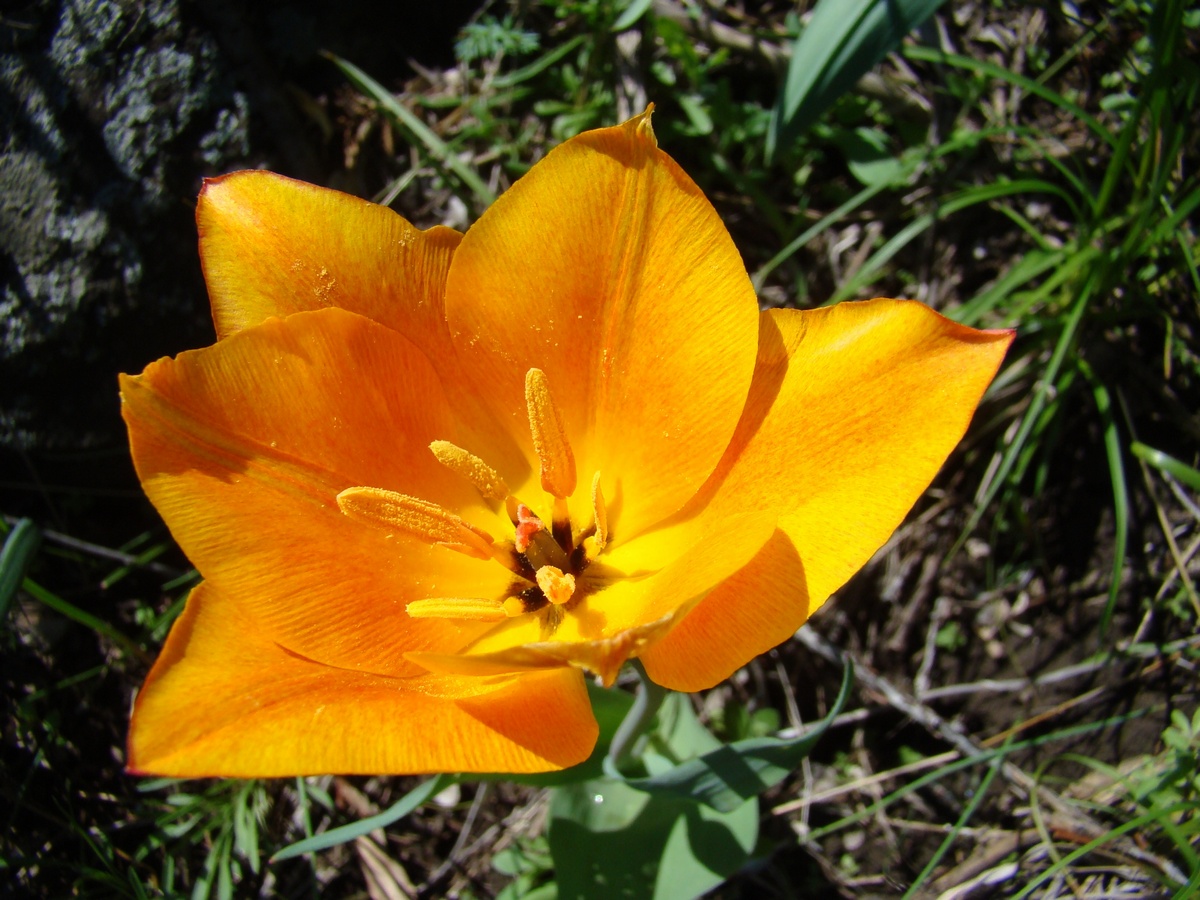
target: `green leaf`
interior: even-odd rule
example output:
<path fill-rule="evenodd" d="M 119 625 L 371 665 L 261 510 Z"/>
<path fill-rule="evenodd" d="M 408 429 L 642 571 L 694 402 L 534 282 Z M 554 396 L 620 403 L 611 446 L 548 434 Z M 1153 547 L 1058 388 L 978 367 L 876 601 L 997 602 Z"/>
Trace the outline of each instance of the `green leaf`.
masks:
<path fill-rule="evenodd" d="M 853 683 L 853 668 L 847 664 L 840 691 L 832 709 L 814 730 L 796 739 L 752 738 L 713 748 L 699 756 L 665 770 L 654 772 L 651 777 L 625 780 L 629 787 L 653 794 L 692 799 L 720 812 L 731 812 L 788 776 L 808 756 L 830 724 L 843 708 Z"/>
<path fill-rule="evenodd" d="M 681 94 L 676 96 L 681 108 L 687 117 L 694 133 L 698 135 L 704 135 L 712 133 L 714 129 L 714 122 L 705 107 L 703 98 L 695 94 Z"/>
<path fill-rule="evenodd" d="M 631 0 L 628 5 L 612 27 L 614 33 L 623 31 L 633 26 L 652 6 L 653 0 Z"/>
<path fill-rule="evenodd" d="M 780 147 L 812 126 L 823 112 L 887 54 L 897 47 L 904 36 L 923 22 L 942 4 L 943 0 L 822 0 L 816 7 L 808 24 L 794 43 L 785 84 L 775 109 L 767 139 L 768 158 Z"/>
<path fill-rule="evenodd" d="M 1130 449 L 1134 455 L 1154 467 L 1173 476 L 1183 483 L 1195 490 L 1200 490 L 1200 471 L 1167 454 L 1139 442 L 1133 441 Z"/>
<path fill-rule="evenodd" d="M 0 621 L 4 617 L 23 580 L 41 541 L 41 532 L 31 520 L 23 518 L 18 520 L 9 532 L 0 551 Z"/>
<path fill-rule="evenodd" d="M 700 896 L 720 884 L 746 862 L 758 837 L 758 802 L 750 800 L 730 813 L 721 813 L 690 801 L 650 795 L 608 778 L 555 789 L 551 802 L 549 841 L 556 868 L 557 896 L 562 900 L 578 898 L 611 898 L 667 900 Z"/>
<path fill-rule="evenodd" d="M 559 898 L 649 898 L 667 900 L 700 896 L 718 885 L 745 863 L 758 838 L 758 804 L 754 796 L 722 811 L 699 803 L 686 794 L 637 790 L 626 780 L 601 777 L 555 789 L 551 802 L 550 847 L 554 859 Z M 697 719 L 688 695 L 672 693 L 664 699 L 642 760 L 653 776 L 673 771 L 685 760 L 720 748 L 720 744 Z"/>
<path fill-rule="evenodd" d="M 433 796 L 455 781 L 454 776 L 440 775 L 426 781 L 408 793 L 390 808 L 380 813 L 289 845 L 271 857 L 271 862 L 277 862 L 344 843 L 375 830 L 392 824 L 411 813 Z"/>
<path fill-rule="evenodd" d="M 506 74 L 496 76 L 492 82 L 493 86 L 498 89 L 513 87 L 534 77 L 554 65 L 585 41 L 585 36 L 578 35 L 529 64 Z"/>
<path fill-rule="evenodd" d="M 840 128 L 832 130 L 830 139 L 844 155 L 851 174 L 865 187 L 890 187 L 904 182 L 913 170 L 912 165 L 890 150 L 886 134 L 877 129 L 862 127 L 851 130 Z"/>

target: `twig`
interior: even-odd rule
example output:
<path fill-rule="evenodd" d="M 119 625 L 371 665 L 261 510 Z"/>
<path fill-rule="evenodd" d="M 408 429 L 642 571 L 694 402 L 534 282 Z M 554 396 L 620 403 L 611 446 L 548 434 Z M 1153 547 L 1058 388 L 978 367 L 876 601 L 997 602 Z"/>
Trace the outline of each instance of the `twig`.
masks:
<path fill-rule="evenodd" d="M 858 779 L 846 784 L 837 786 L 824 791 L 784 803 L 772 808 L 772 814 L 781 815 L 811 805 L 823 803 L 843 794 L 852 792 L 864 787 L 953 762 L 962 755 L 957 751 L 949 751 L 944 753 Z"/>
<path fill-rule="evenodd" d="M 1187 569 L 1186 561 L 1182 558 L 1171 527 L 1154 486 L 1149 466 L 1146 461 L 1139 456 L 1137 459 L 1146 489 L 1156 513 L 1157 518 L 1172 557 L 1176 565 L 1176 569 L 1197 615 L 1200 616 L 1200 599 Z M 1126 421 L 1130 420 L 1129 412 L 1125 405 L 1124 398 L 1120 397 Z"/>
<path fill-rule="evenodd" d="M 901 652 L 908 646 L 909 634 L 934 587 L 941 567 L 941 560 L 935 555 L 927 555 L 924 560 L 916 583 L 902 612 L 894 633 L 887 643 L 887 649 L 897 653 Z M 909 572 L 920 557 L 921 553 L 913 553 L 910 561 L 903 565 L 901 573 L 881 592 L 884 600 L 892 599 L 889 594 L 900 590 Z"/>
<path fill-rule="evenodd" d="M 847 658 L 854 663 L 856 677 L 870 690 L 880 695 L 890 704 L 968 757 L 977 757 L 987 753 L 986 749 L 925 704 L 907 695 L 885 679 L 873 673 L 852 654 L 837 648 L 811 628 L 802 628 L 794 635 L 804 646 L 844 668 Z M 1091 840 L 1106 834 L 1110 831 L 1085 812 L 1070 803 L 1032 777 L 1018 766 L 1006 759 L 1000 766 L 1000 772 L 1034 804 L 1041 803 L 1052 809 L 1066 829 L 1071 829 Z M 1128 857 L 1154 866 L 1173 880 L 1178 880 L 1179 872 L 1169 861 L 1141 849 L 1127 838 L 1122 838 L 1117 849 Z M 1004 739 L 1005 735 L 998 735 L 987 740 L 988 744 Z"/>
<path fill-rule="evenodd" d="M 1180 568 L 1173 568 L 1155 595 L 1155 600 L 1161 600 L 1171 588 L 1179 577 Z M 1200 534 L 1192 542 L 1184 552 L 1182 556 L 1182 562 L 1185 567 L 1190 562 L 1200 548 Z"/>
<path fill-rule="evenodd" d="M 429 877 L 418 891 L 423 895 L 433 886 L 439 884 L 446 875 L 459 863 L 461 853 L 467 842 L 478 814 L 488 791 L 488 782 L 480 782 L 461 829 L 448 857 Z"/>
<path fill-rule="evenodd" d="M 98 557 L 113 560 L 127 566 L 148 570 L 169 578 L 176 578 L 184 574 L 180 570 L 152 561 L 141 561 L 138 556 L 75 538 L 56 531 L 43 529 L 40 534 L 50 542 Z M 4 519 L 9 525 L 13 525 L 20 519 L 5 514 Z"/>
<path fill-rule="evenodd" d="M 908 696 L 885 679 L 875 674 L 850 654 L 835 647 L 813 629 L 801 628 L 796 634 L 796 638 L 807 647 L 827 659 L 844 667 L 847 657 L 854 662 L 856 677 L 870 690 L 881 696 L 891 705 L 967 756 L 979 756 L 985 754 L 985 749 L 927 705 Z M 1039 783 L 1016 765 L 1006 760 L 1001 766 L 1001 773 L 1028 796 L 1036 794 L 1049 806 L 1073 823 L 1083 832 L 1096 836 L 1104 833 L 1106 829 L 1093 819 Z"/>
<path fill-rule="evenodd" d="M 742 52 L 757 54 L 771 67 L 780 69 L 787 64 L 790 54 L 788 49 L 738 30 L 719 22 L 714 22 L 706 15 L 695 18 L 675 0 L 655 0 L 653 5 L 655 15 L 670 20 L 695 36 L 710 40 L 719 45 Z"/>
<path fill-rule="evenodd" d="M 1192 516 L 1198 521 L 1200 521 L 1200 508 L 1180 485 L 1177 478 L 1165 471 L 1161 474 L 1173 493 L 1183 506 L 1185 506 Z"/>
<path fill-rule="evenodd" d="M 978 847 L 972 855 L 931 883 L 930 890 L 939 894 L 968 882 L 980 874 L 990 870 L 1012 853 L 1037 843 L 1040 837 L 1036 829 L 1025 829 L 1018 832 L 1005 832 L 994 834 L 991 840 Z"/>
<path fill-rule="evenodd" d="M 775 654 L 774 662 L 777 677 L 785 695 L 786 708 L 790 724 L 798 733 L 803 727 L 802 719 L 792 686 L 780 658 Z M 801 764 L 802 784 L 802 800 L 812 797 L 814 780 L 811 761 L 807 755 L 803 759 Z M 805 802 L 800 806 L 801 812 L 801 827 L 807 832 L 809 824 L 808 815 L 809 803 Z"/>
<path fill-rule="evenodd" d="M 951 606 L 950 602 L 947 598 L 939 597 L 935 602 L 926 634 L 926 638 L 920 666 L 914 680 L 914 690 L 918 696 L 924 696 L 927 690 L 933 665 L 936 658 L 937 645 L 936 640 L 945 622 L 950 618 Z"/>
<path fill-rule="evenodd" d="M 966 694 L 989 693 L 1004 693 L 1053 684 L 1068 680 L 1100 670 L 1112 664 L 1111 658 L 1107 657 L 1100 659 L 1095 659 L 1064 667 L 1034 678 L 986 679 L 974 682 L 950 685 L 929 689 L 919 693 L 919 697 L 923 702 Z"/>

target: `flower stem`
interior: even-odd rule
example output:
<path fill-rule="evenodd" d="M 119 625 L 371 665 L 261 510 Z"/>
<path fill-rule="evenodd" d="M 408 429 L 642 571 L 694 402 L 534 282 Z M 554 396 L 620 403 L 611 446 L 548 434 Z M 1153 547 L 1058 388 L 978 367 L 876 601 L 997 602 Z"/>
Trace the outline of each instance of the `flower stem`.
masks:
<path fill-rule="evenodd" d="M 641 662 L 636 658 L 630 661 L 639 679 L 638 689 L 632 706 L 614 735 L 604 762 L 604 770 L 609 777 L 621 778 L 620 769 L 631 759 L 635 743 L 650 727 L 668 691 L 650 680 Z"/>

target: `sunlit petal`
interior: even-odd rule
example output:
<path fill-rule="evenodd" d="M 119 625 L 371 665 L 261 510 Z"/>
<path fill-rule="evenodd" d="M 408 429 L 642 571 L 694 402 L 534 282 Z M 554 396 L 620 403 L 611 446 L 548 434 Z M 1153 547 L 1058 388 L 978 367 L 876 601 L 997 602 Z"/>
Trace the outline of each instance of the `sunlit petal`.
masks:
<path fill-rule="evenodd" d="M 737 251 L 714 210 L 697 187 L 656 144 L 646 114 L 617 127 L 585 133 L 555 149 L 495 203 L 469 231 L 452 263 L 447 286 L 446 315 L 474 387 L 502 421 L 519 422 L 525 415 L 525 377 L 530 368 L 541 369 L 563 417 L 580 473 L 573 506 L 583 513 L 590 507 L 590 477 L 600 471 L 614 537 L 630 537 L 678 509 L 708 476 L 732 434 L 750 382 L 756 345 L 757 301 Z M 532 459 L 528 435 L 522 439 Z"/>
<path fill-rule="evenodd" d="M 598 731 L 579 671 L 565 668 L 513 677 L 469 678 L 423 674 L 413 678 L 392 678 L 320 665 L 264 637 L 262 625 L 208 583 L 195 590 L 137 700 L 129 738 L 128 766 L 133 771 L 183 777 L 263 777 L 334 772 L 371 774 L 470 771 L 530 772 L 561 768 L 586 759 Z"/>
<path fill-rule="evenodd" d="M 886 541 L 919 497 L 963 435 L 1013 336 L 1007 331 L 976 331 L 959 325 L 914 302 L 879 300 L 803 312 L 776 310 L 764 314 L 756 376 L 739 430 L 716 472 L 693 503 L 697 509 L 726 510 L 730 516 L 750 508 L 774 511 L 793 548 L 775 545 L 765 563 L 709 596 L 693 613 L 695 624 L 684 624 L 656 647 L 647 665 L 661 683 L 682 690 L 696 690 L 719 682 L 745 661 L 783 641 Z M 719 651 L 711 653 L 715 636 L 720 635 Z M 767 583 L 759 576 L 773 571 Z"/>
<path fill-rule="evenodd" d="M 437 378 L 426 358 L 400 335 L 359 316 L 335 309 L 270 321 L 210 347 L 151 365 L 141 377 L 123 379 L 124 411 L 139 477 L 184 551 L 205 577 L 247 604 L 259 620 L 294 651 L 327 663 L 389 675 L 411 669 L 401 658 L 405 649 L 456 646 L 476 635 L 480 626 L 408 618 L 405 604 L 429 596 L 478 595 L 481 590 L 501 592 L 512 576 L 499 566 L 353 519 L 339 510 L 337 496 L 343 489 L 364 485 L 420 495 L 488 521 L 496 519 L 471 486 L 437 462 L 428 445 L 434 437 L 453 436 L 453 420 Z"/>
<path fill-rule="evenodd" d="M 245 171 L 207 180 L 197 205 L 201 257 L 218 335 L 222 338 L 272 317 L 333 306 L 356 312 L 401 332 L 433 357 L 445 352 L 446 332 L 442 302 L 446 272 L 462 235 L 440 226 L 421 232 L 391 210 L 352 196 L 261 171 Z"/>

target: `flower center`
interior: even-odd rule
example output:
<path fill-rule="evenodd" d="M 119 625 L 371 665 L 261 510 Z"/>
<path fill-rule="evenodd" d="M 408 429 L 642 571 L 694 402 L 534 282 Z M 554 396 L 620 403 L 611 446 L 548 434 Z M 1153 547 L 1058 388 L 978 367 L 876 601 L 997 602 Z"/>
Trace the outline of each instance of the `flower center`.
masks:
<path fill-rule="evenodd" d="M 598 471 L 592 479 L 590 520 L 577 530 L 571 520 L 566 499 L 575 491 L 577 480 L 574 456 L 544 372 L 531 368 L 526 376 L 525 397 L 535 452 L 539 460 L 541 486 L 552 498 L 550 524 L 512 494 L 505 479 L 482 459 L 449 441 L 435 440 L 429 447 L 438 461 L 469 482 L 495 511 L 503 508 L 513 526 L 512 538 L 498 539 L 439 505 L 396 492 L 370 487 L 350 487 L 338 494 L 337 503 L 342 513 L 359 521 L 400 532 L 438 546 L 504 565 L 514 577 L 503 597 L 427 598 L 410 602 L 405 609 L 410 616 L 496 622 L 521 615 L 540 614 L 545 632 L 551 633 L 586 592 L 579 578 L 609 541 L 607 513 Z"/>

